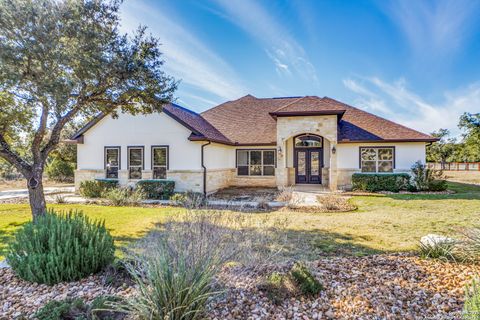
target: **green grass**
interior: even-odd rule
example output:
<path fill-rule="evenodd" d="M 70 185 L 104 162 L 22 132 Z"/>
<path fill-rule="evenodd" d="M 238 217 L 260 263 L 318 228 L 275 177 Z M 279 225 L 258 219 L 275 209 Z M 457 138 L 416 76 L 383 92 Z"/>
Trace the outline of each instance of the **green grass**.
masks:
<path fill-rule="evenodd" d="M 287 220 L 286 231 L 289 238 L 287 250 L 293 255 L 309 259 L 322 255 L 346 254 L 361 255 L 382 252 L 409 251 L 417 249 L 419 238 L 429 233 L 455 234 L 463 227 L 479 226 L 480 217 L 480 186 L 475 186 L 449 182 L 449 188 L 458 193 L 446 195 L 401 195 L 401 194 L 353 197 L 351 200 L 358 206 L 358 210 L 345 213 L 305 213 L 280 211 L 269 213 L 259 213 L 255 216 L 261 219 L 265 214 Z M 158 222 L 164 221 L 167 216 L 181 214 L 181 209 L 169 207 L 156 208 L 116 207 L 85 205 L 51 205 L 54 209 L 65 210 L 76 208 L 82 210 L 91 217 L 103 219 L 115 238 L 117 245 L 123 246 L 141 237 Z M 24 223 L 30 220 L 29 205 L 1 204 L 0 209 L 0 257 L 5 255 L 8 241 L 12 239 L 14 231 Z"/>

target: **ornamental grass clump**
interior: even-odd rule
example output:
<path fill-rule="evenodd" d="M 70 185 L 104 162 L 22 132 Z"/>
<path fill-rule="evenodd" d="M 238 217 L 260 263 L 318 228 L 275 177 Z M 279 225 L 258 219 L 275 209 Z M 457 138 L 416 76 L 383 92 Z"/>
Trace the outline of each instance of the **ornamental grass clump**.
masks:
<path fill-rule="evenodd" d="M 247 216 L 235 214 L 224 214 L 218 211 L 188 211 L 183 215 L 175 217 L 152 232 L 131 250 L 135 263 L 127 266 L 135 284 L 136 292 L 122 309 L 133 319 L 186 320 L 203 319 L 208 299 L 218 294 L 222 290 L 214 280 L 225 266 L 231 263 L 257 265 L 259 261 L 266 262 L 277 250 L 271 247 L 271 241 L 276 237 L 270 233 L 275 231 L 275 226 L 265 222 L 262 232 L 262 225 L 252 233 L 253 225 Z"/>
<path fill-rule="evenodd" d="M 466 287 L 465 301 L 463 311 L 463 319 L 480 319 L 480 287 L 478 279 L 474 279 L 471 284 Z"/>
<path fill-rule="evenodd" d="M 49 210 L 44 215 L 37 218 L 35 223 L 30 222 L 17 232 L 14 240 L 10 245 L 9 252 L 7 258 L 12 268 L 17 275 L 27 281 L 52 285 L 63 281 L 76 281 L 101 270 L 114 260 L 114 242 L 112 237 L 102 221 L 92 221 L 80 211 L 73 211 L 57 214 L 54 210 Z"/>

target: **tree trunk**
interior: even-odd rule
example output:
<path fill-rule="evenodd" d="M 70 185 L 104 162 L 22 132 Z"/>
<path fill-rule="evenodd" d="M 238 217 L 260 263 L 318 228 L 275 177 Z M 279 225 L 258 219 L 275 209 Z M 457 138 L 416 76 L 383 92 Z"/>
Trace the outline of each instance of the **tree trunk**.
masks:
<path fill-rule="evenodd" d="M 29 201 L 34 222 L 39 217 L 45 214 L 46 210 L 46 204 L 41 174 L 40 177 L 32 177 L 39 183 L 35 186 L 29 179 L 28 185 Z"/>

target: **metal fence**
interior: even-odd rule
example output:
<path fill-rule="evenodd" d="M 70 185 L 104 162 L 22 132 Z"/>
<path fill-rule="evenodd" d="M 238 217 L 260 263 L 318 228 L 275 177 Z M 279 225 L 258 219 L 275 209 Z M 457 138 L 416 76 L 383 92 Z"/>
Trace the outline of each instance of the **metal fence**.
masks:
<path fill-rule="evenodd" d="M 480 171 L 480 162 L 453 162 L 449 163 L 427 163 L 427 166 L 432 169 L 438 170 L 453 171 Z"/>

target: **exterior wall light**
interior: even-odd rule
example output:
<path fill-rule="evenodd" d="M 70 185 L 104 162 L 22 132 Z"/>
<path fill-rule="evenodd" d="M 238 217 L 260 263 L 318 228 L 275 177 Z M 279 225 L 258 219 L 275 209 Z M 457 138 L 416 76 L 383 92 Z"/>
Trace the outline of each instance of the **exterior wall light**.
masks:
<path fill-rule="evenodd" d="M 336 148 L 334 145 L 332 148 L 332 154 L 335 154 L 336 152 Z"/>

